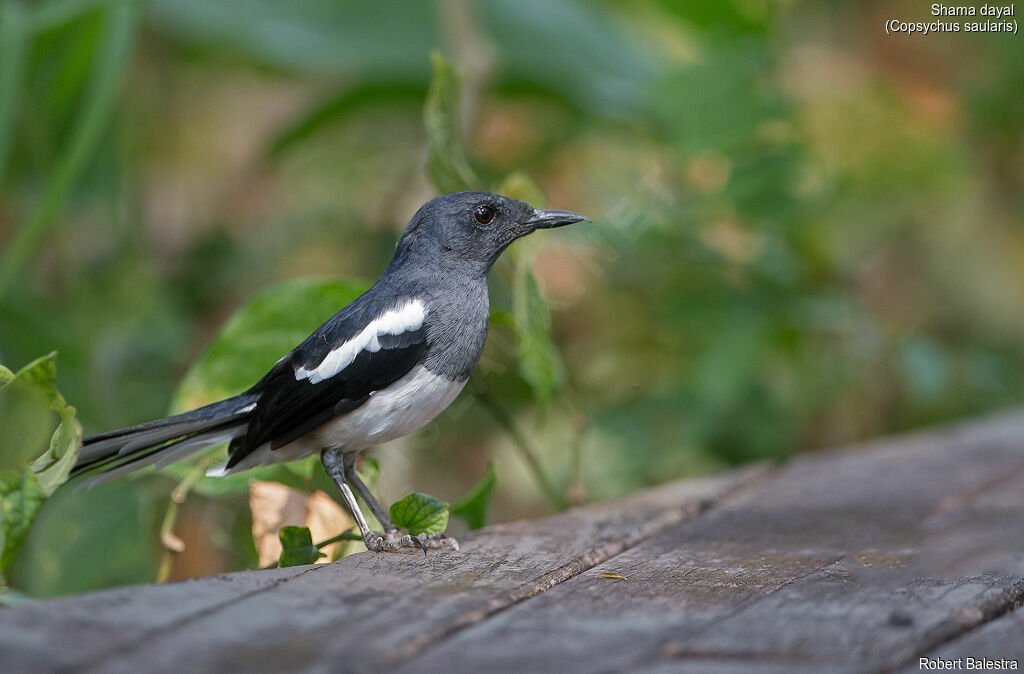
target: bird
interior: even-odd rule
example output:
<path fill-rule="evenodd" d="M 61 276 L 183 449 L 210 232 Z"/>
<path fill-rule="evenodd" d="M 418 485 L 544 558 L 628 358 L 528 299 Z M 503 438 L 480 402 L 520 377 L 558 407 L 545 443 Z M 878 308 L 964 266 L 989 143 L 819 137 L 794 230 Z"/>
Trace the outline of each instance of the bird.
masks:
<path fill-rule="evenodd" d="M 354 468 L 362 451 L 416 431 L 440 414 L 460 393 L 480 358 L 488 332 L 489 314 L 488 277 L 499 256 L 515 241 L 534 232 L 591 220 L 575 211 L 535 209 L 524 201 L 484 191 L 464 191 L 437 196 L 420 207 L 397 242 L 395 254 L 381 276 L 367 291 L 341 309 L 283 357 L 252 387 L 237 395 L 188 412 L 85 438 L 71 476 L 90 474 L 89 483 L 102 482 L 152 465 L 159 469 L 208 448 L 227 442 L 227 459 L 207 474 L 225 475 L 268 464 L 299 460 L 318 453 L 324 469 L 337 485 L 368 550 L 385 551 L 443 545 L 444 534 L 402 534 Z M 384 530 L 372 531 L 356 500 L 357 493 Z"/>

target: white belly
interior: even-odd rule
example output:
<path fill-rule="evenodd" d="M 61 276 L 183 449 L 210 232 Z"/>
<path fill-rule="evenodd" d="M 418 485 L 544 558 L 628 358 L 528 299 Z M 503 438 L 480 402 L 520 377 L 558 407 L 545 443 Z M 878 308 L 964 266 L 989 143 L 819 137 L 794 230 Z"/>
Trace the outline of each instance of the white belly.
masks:
<path fill-rule="evenodd" d="M 321 447 L 341 447 L 360 450 L 410 434 L 432 420 L 452 402 L 465 385 L 465 381 L 456 382 L 432 373 L 423 366 L 419 366 L 387 388 L 373 394 L 369 400 L 351 413 L 329 422 L 311 434 Z"/>
<path fill-rule="evenodd" d="M 271 451 L 269 442 L 256 449 L 228 471 L 214 470 L 207 474 L 218 475 L 239 472 L 261 465 L 298 460 L 327 448 L 339 447 L 352 451 L 359 451 L 409 434 L 425 425 L 443 411 L 455 398 L 465 385 L 466 380 L 456 382 L 434 374 L 421 365 L 386 388 L 374 393 L 367 402 L 352 412 L 331 421 L 291 443 Z"/>

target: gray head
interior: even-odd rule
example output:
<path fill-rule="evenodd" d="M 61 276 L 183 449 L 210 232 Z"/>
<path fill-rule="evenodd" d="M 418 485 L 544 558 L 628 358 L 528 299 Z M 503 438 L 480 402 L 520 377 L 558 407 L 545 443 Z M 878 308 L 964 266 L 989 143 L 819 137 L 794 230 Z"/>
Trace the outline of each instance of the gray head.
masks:
<path fill-rule="evenodd" d="M 523 201 L 483 191 L 468 191 L 439 196 L 424 204 L 414 216 L 399 242 L 392 266 L 416 261 L 485 276 L 499 256 L 513 241 L 537 230 L 558 227 L 589 219 L 580 214 L 568 211 L 534 209 Z"/>

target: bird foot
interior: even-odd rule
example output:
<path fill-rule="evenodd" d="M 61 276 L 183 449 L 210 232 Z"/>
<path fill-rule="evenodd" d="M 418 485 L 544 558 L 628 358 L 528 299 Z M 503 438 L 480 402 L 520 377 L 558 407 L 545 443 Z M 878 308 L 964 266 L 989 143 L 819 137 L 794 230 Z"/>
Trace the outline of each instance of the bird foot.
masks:
<path fill-rule="evenodd" d="M 460 549 L 458 541 L 454 538 L 440 532 L 429 534 L 421 533 L 417 538 L 429 548 L 447 549 L 457 553 Z"/>
<path fill-rule="evenodd" d="M 368 550 L 383 552 L 397 551 L 403 548 L 420 548 L 426 556 L 427 548 L 447 548 L 453 551 L 458 551 L 459 547 L 456 540 L 441 533 L 434 533 L 430 534 L 422 533 L 415 537 L 408 534 L 404 534 L 395 528 L 381 534 L 371 531 L 364 536 L 364 542 Z"/>

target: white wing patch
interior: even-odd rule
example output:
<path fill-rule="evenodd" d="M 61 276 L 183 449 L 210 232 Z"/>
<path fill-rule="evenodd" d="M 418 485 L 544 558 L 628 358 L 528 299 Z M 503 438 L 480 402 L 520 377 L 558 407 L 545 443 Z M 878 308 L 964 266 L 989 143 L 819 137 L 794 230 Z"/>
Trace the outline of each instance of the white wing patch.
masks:
<path fill-rule="evenodd" d="M 427 312 L 425 304 L 419 300 L 412 300 L 399 307 L 389 310 L 368 324 L 361 332 L 330 352 L 318 366 L 311 370 L 303 366 L 294 371 L 297 382 L 307 378 L 311 384 L 316 384 L 332 377 L 345 368 L 363 351 L 376 352 L 381 348 L 378 337 L 382 335 L 397 335 L 404 332 L 417 330 L 423 325 Z"/>

